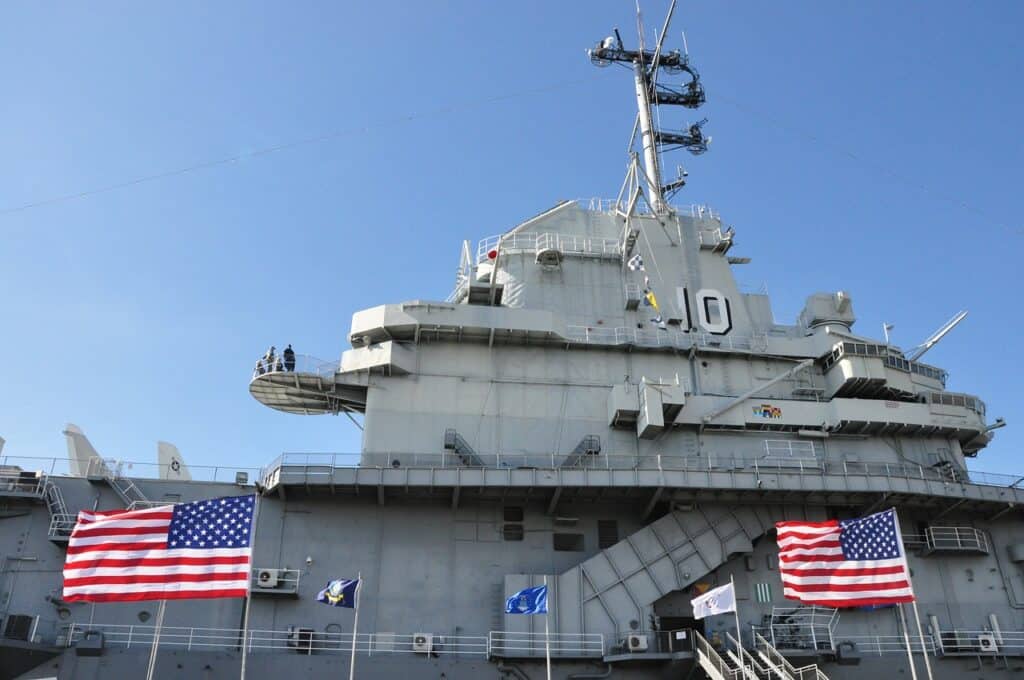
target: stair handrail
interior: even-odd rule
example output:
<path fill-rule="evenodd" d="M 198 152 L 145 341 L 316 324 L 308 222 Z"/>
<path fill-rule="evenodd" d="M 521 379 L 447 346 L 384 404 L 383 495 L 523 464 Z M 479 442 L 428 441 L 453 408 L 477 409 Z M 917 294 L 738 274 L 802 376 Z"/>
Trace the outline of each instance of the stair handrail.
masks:
<path fill-rule="evenodd" d="M 742 670 L 732 668 L 711 645 L 698 631 L 694 630 L 694 645 L 697 655 L 698 661 L 705 670 L 710 676 L 712 670 L 717 672 L 719 678 L 723 680 L 743 680 Z M 711 669 L 706 668 L 702 662 L 705 658 Z"/>
<path fill-rule="evenodd" d="M 762 677 L 770 677 L 770 669 L 766 668 L 759 663 L 756 658 L 737 641 L 730 633 L 726 632 L 726 639 L 738 652 L 740 666 L 745 669 L 749 662 L 755 680 Z"/>
<path fill-rule="evenodd" d="M 754 630 L 754 638 L 760 655 L 774 670 L 788 680 L 804 680 L 808 677 L 812 680 L 828 680 L 827 676 L 818 668 L 817 664 L 810 664 L 797 668 L 776 649 L 762 636 Z"/>

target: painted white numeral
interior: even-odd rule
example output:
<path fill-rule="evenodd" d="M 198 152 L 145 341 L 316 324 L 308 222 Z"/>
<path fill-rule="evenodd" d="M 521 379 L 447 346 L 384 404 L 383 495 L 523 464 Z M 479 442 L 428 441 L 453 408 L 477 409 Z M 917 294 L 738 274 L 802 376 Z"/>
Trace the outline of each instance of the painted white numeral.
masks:
<path fill-rule="evenodd" d="M 720 292 L 714 289 L 701 289 L 696 294 L 697 315 L 699 324 L 704 331 L 714 334 L 726 334 L 732 329 L 731 311 L 728 299 Z"/>

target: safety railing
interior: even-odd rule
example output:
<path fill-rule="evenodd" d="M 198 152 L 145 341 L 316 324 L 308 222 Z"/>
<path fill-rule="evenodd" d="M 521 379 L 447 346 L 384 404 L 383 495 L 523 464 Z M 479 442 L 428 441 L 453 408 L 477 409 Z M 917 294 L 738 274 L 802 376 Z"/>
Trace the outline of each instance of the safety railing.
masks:
<path fill-rule="evenodd" d="M 24 470 L 14 464 L 0 463 L 0 495 L 13 495 L 24 497 L 44 498 L 46 482 L 46 473 L 39 470 Z"/>
<path fill-rule="evenodd" d="M 748 335 L 735 335 L 723 336 L 706 333 L 685 333 L 673 330 L 656 328 L 640 329 L 633 327 L 603 327 L 576 325 L 569 325 L 566 329 L 566 340 L 572 343 L 606 346 L 664 347 L 687 350 L 695 346 L 714 350 L 753 351 L 764 351 L 767 347 L 767 335 L 763 333 Z"/>
<path fill-rule="evenodd" d="M 587 210 L 609 214 L 615 214 L 619 212 L 625 212 L 628 208 L 627 201 L 595 197 L 587 199 L 578 199 L 577 204 Z M 670 206 L 675 213 L 698 219 L 706 219 L 721 220 L 719 213 L 707 205 L 695 204 L 681 204 Z M 645 202 L 638 202 L 634 214 L 647 215 L 651 214 L 649 208 Z"/>
<path fill-rule="evenodd" d="M 548 648 L 552 657 L 571 658 L 600 658 L 605 654 L 604 635 L 594 633 L 577 634 L 569 633 L 553 633 L 549 635 L 542 633 L 499 631 L 491 631 L 488 636 L 488 645 L 489 655 L 493 657 L 516 658 L 525 658 L 544 657 Z"/>
<path fill-rule="evenodd" d="M 755 647 L 761 660 L 770 667 L 773 672 L 781 671 L 780 675 L 795 680 L 828 680 L 826 676 L 819 670 L 816 664 L 811 664 L 801 667 L 796 667 L 790 662 L 770 643 L 758 633 L 754 632 Z"/>
<path fill-rule="evenodd" d="M 953 475 L 949 470 L 910 464 L 790 459 L 781 457 L 703 456 L 608 454 L 603 452 L 597 455 L 582 457 L 575 467 L 584 469 L 623 470 L 649 470 L 707 472 L 749 472 L 758 478 L 772 474 L 833 475 L 848 477 L 890 477 L 949 483 L 960 483 L 1013 488 L 1021 488 L 1024 478 L 1014 475 L 970 472 Z M 287 472 L 304 472 L 312 479 L 319 475 L 327 478 L 335 468 L 350 468 L 397 469 L 468 468 L 462 458 L 454 452 L 434 453 L 399 452 L 323 453 L 288 452 L 278 456 L 264 469 L 268 473 L 281 468 L 288 468 Z M 563 453 L 476 453 L 484 468 L 515 469 L 574 469 L 563 465 L 567 455 Z"/>
<path fill-rule="evenodd" d="M 742 675 L 748 680 L 759 680 L 762 678 L 770 678 L 770 669 L 762 665 L 757 657 L 742 646 L 740 642 L 727 631 L 725 634 L 726 641 L 732 651 L 727 653 L 736 666 L 742 669 Z"/>
<path fill-rule="evenodd" d="M 292 361 L 279 354 L 272 356 L 265 355 L 258 359 L 252 373 L 253 380 L 266 374 L 288 373 L 309 374 L 325 377 L 333 377 L 339 368 L 339 361 L 327 361 L 307 354 L 296 354 Z"/>
<path fill-rule="evenodd" d="M 708 675 L 716 680 L 742 680 L 743 674 L 741 670 L 734 668 L 722 658 L 719 653 L 703 635 L 694 631 L 694 648 L 698 663 Z"/>
<path fill-rule="evenodd" d="M 931 552 L 949 552 L 990 553 L 987 537 L 983 531 L 970 527 L 944 526 L 929 526 L 924 530 L 925 545 L 927 550 Z"/>
<path fill-rule="evenodd" d="M 534 633 L 491 631 L 486 635 L 451 635 L 429 632 L 401 634 L 391 633 L 361 633 L 355 636 L 356 654 L 403 654 L 462 655 L 484 657 L 523 658 L 544 657 L 546 642 L 553 658 L 601 658 L 605 653 L 605 642 L 602 634 Z M 306 652 L 310 654 L 350 654 L 354 637 L 351 632 L 333 631 L 330 625 L 323 630 L 300 627 L 279 630 L 253 629 L 245 633 L 245 644 L 249 652 Z M 239 650 L 243 643 L 243 630 L 238 628 L 178 627 L 164 625 L 161 629 L 158 646 L 190 650 Z M 153 644 L 155 625 L 87 624 L 73 623 L 61 629 L 57 637 L 66 647 L 73 647 L 89 633 L 101 632 L 108 647 L 149 647 Z"/>
<path fill-rule="evenodd" d="M 55 514 L 51 516 L 51 520 L 48 529 L 48 539 L 65 539 L 69 538 L 73 530 L 77 520 L 77 514 Z"/>
<path fill-rule="evenodd" d="M 890 654 L 906 654 L 906 639 L 901 635 L 836 635 L 837 648 L 846 643 L 853 643 L 856 650 L 862 654 L 876 655 L 880 656 Z M 909 636 L 911 649 L 915 653 L 923 650 L 930 654 L 935 655 L 937 651 L 937 647 L 934 637 L 930 634 L 925 634 L 923 646 L 919 636 L 915 635 Z"/>
<path fill-rule="evenodd" d="M 132 461 L 119 461 L 95 459 L 99 462 L 89 464 L 85 476 L 105 477 L 104 468 L 119 469 L 118 474 L 136 479 L 158 479 L 163 478 L 178 479 L 176 471 L 171 469 L 171 465 L 160 465 L 156 463 Z M 53 457 L 0 455 L 0 470 L 7 466 L 18 466 L 35 470 L 41 470 L 46 477 L 78 476 L 66 457 Z M 239 473 L 243 473 L 251 481 L 257 480 L 260 467 L 195 465 L 189 464 L 188 469 L 194 481 L 234 483 L 239 483 Z M 0 494 L 3 487 L 0 480 Z"/>
<path fill-rule="evenodd" d="M 478 264 L 490 261 L 499 252 L 537 252 L 550 249 L 556 250 L 564 255 L 585 256 L 614 259 L 621 257 L 621 242 L 617 239 L 571 235 L 552 233 L 515 233 L 487 237 L 478 243 L 476 260 Z"/>
<path fill-rule="evenodd" d="M 938 652 L 949 656 L 962 655 L 995 654 L 1005 656 L 1024 657 L 1024 631 L 960 630 L 942 631 L 939 636 Z"/>

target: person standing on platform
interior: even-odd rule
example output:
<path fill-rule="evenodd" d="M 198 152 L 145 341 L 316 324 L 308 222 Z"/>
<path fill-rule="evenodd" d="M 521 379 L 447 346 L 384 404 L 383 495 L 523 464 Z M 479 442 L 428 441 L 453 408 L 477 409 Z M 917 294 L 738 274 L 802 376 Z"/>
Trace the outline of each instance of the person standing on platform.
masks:
<path fill-rule="evenodd" d="M 296 361 L 295 354 L 290 343 L 286 348 L 283 352 L 285 370 L 288 372 L 294 372 Z"/>

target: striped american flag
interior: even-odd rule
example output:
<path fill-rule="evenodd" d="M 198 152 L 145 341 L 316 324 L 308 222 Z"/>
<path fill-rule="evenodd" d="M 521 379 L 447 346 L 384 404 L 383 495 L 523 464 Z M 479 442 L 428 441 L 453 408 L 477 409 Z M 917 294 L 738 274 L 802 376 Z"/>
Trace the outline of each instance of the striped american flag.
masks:
<path fill-rule="evenodd" d="M 68 601 L 105 602 L 172 599 L 246 597 L 249 588 L 251 568 L 251 540 L 255 495 L 204 500 L 137 510 L 80 511 L 69 541 L 64 569 L 63 598 Z"/>
<path fill-rule="evenodd" d="M 885 605 L 912 602 L 914 598 L 895 509 L 890 509 L 859 519 L 818 522 L 780 522 L 776 524 L 779 550 L 779 568 L 785 597 L 808 604 L 840 608 Z"/>

